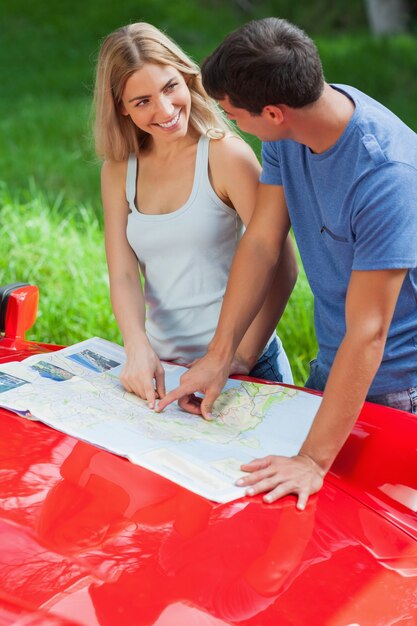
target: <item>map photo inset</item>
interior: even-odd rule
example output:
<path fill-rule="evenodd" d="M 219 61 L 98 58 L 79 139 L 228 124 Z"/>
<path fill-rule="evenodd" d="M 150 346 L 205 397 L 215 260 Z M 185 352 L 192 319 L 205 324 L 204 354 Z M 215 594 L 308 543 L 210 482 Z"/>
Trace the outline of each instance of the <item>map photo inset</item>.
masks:
<path fill-rule="evenodd" d="M 64 369 L 52 364 L 45 361 L 40 361 L 35 364 L 30 366 L 33 370 L 38 371 L 41 376 L 55 381 L 63 381 L 71 379 L 73 376 L 73 374 Z"/>
<path fill-rule="evenodd" d="M 90 350 L 86 349 L 76 353 L 67 356 L 67 358 L 72 360 L 87 368 L 92 370 L 96 372 L 102 372 L 107 371 L 115 367 L 120 365 L 120 363 L 106 357 Z"/>
<path fill-rule="evenodd" d="M 18 378 L 4 372 L 0 372 L 0 393 L 2 393 L 21 386 L 28 383 L 28 381 Z"/>

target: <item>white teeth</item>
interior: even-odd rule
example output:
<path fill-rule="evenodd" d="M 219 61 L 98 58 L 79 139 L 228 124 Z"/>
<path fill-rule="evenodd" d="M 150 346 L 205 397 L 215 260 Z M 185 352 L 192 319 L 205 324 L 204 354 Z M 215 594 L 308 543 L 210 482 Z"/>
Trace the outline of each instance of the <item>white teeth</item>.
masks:
<path fill-rule="evenodd" d="M 169 122 L 165 123 L 160 123 L 157 125 L 163 128 L 169 128 L 175 125 L 178 121 L 180 115 L 180 111 L 179 111 L 175 118 Z"/>

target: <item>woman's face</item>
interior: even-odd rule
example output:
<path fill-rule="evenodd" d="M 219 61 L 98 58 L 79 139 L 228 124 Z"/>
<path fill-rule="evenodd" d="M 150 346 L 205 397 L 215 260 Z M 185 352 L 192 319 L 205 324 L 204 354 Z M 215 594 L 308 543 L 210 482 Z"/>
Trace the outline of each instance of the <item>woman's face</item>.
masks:
<path fill-rule="evenodd" d="M 148 63 L 132 74 L 126 82 L 122 97 L 122 113 L 129 116 L 137 127 L 149 134 L 156 140 L 162 139 L 166 141 L 175 140 L 186 135 L 188 131 L 188 124 L 191 106 L 191 96 L 187 85 L 182 74 L 172 66 Z"/>

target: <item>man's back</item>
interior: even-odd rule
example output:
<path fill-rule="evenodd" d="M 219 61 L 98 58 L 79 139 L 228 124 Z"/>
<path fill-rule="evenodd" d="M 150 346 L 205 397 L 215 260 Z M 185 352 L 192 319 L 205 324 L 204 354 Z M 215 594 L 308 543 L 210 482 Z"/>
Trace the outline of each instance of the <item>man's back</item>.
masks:
<path fill-rule="evenodd" d="M 398 389 L 398 371 L 401 371 L 401 384 L 405 387 L 414 383 L 417 354 L 417 318 L 416 314 L 417 290 L 417 238 L 415 212 L 417 197 L 417 135 L 381 104 L 352 87 L 336 86 L 355 102 L 355 110 L 343 133 L 332 147 L 320 154 L 315 154 L 305 145 L 289 140 L 264 143 L 262 183 L 283 185 L 290 218 L 307 276 L 315 298 L 315 324 L 319 346 L 318 363 L 326 377 L 345 333 L 345 309 L 346 293 L 352 270 L 370 270 L 411 268 L 404 282 L 389 333 L 383 361 L 371 388 L 371 395 Z"/>

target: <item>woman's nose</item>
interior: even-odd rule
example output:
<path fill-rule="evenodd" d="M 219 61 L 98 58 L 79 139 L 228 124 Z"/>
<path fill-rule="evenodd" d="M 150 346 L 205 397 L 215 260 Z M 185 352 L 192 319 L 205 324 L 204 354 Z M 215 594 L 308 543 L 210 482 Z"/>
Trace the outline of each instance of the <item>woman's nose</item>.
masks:
<path fill-rule="evenodd" d="M 162 94 L 158 102 L 158 109 L 160 113 L 166 115 L 164 116 L 168 117 L 173 114 L 174 110 L 175 110 L 171 100 L 167 97 L 163 95 Z"/>

